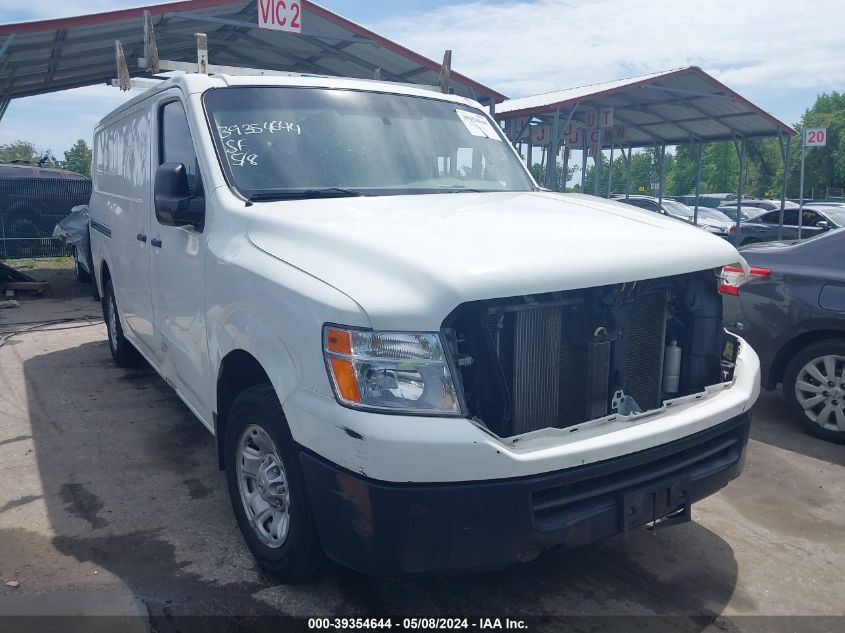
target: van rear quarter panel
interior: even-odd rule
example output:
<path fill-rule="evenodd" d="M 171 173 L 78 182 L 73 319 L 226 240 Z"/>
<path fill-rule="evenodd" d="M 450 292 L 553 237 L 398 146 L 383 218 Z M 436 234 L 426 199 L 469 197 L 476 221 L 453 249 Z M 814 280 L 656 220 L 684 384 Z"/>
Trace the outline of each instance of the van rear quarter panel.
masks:
<path fill-rule="evenodd" d="M 92 242 L 92 252 L 97 272 L 103 270 L 101 265 L 104 259 L 109 268 L 124 327 L 131 339 L 143 338 L 148 346 L 153 335 L 151 321 L 151 302 L 149 282 L 149 253 L 147 245 L 138 241 L 136 235 L 149 233 L 152 189 L 151 176 L 151 113 L 149 101 L 144 101 L 127 111 L 119 118 L 105 122 L 95 131 L 93 165 L 93 188 L 89 208 L 91 219 L 110 229 L 110 238 L 95 230 Z M 102 280 L 98 276 L 98 282 L 102 288 Z"/>

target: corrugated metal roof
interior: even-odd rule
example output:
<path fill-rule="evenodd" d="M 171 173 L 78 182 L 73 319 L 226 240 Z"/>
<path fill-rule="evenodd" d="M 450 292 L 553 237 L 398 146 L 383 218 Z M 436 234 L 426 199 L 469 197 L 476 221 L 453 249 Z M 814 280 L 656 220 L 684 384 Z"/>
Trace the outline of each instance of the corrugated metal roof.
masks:
<path fill-rule="evenodd" d="M 376 67 L 381 67 L 384 80 L 433 85 L 439 84 L 440 63 L 429 59 L 307 0 L 302 1 L 302 34 L 257 29 L 257 0 L 191 0 L 53 20 L 0 25 L 0 115 L 5 100 L 101 83 L 110 83 L 115 74 L 114 40 L 121 40 L 132 76 L 144 76 L 144 70 L 138 68 L 137 59 L 143 57 L 143 11 L 152 12 L 160 58 L 178 61 L 196 61 L 195 31 L 208 34 L 210 64 L 255 67 L 294 72 L 372 78 Z M 450 84 L 456 94 L 477 99 L 504 100 L 503 95 L 452 70 Z"/>
<path fill-rule="evenodd" d="M 794 135 L 795 131 L 697 67 L 683 68 L 508 100 L 496 106 L 497 120 L 512 120 L 517 135 L 531 116 L 547 120 L 558 109 L 564 121 L 573 111 L 571 132 L 575 135 L 578 129 L 593 129 L 599 126 L 589 123 L 599 110 L 613 108 L 613 118 L 616 129 L 615 143 L 636 147 L 657 144 L 681 144 L 692 140 L 709 141 L 777 136 L 779 132 L 786 135 Z"/>

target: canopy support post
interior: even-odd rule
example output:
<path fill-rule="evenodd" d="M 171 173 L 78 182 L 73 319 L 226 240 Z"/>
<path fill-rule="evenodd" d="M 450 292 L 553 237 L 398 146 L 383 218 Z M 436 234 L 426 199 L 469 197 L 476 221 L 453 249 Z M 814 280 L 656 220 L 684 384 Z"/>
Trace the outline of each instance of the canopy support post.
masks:
<path fill-rule="evenodd" d="M 630 198 L 630 178 L 631 174 L 632 154 L 632 148 L 629 144 L 627 155 L 625 158 L 626 163 L 625 190 L 625 197 L 626 203 Z"/>
<path fill-rule="evenodd" d="M 702 171 L 702 158 L 703 142 L 699 141 L 696 145 L 696 168 L 695 191 L 694 222 L 697 226 L 700 199 L 701 171 Z"/>
<path fill-rule="evenodd" d="M 560 109 L 556 109 L 553 115 L 552 132 L 546 154 L 545 188 L 557 190 L 557 155 L 558 141 L 560 134 Z"/>
<path fill-rule="evenodd" d="M 601 181 L 602 157 L 602 150 L 601 141 L 600 139 L 595 149 L 594 162 L 594 173 L 595 177 L 594 184 L 594 196 L 599 197 L 601 190 L 600 179 Z"/>
<path fill-rule="evenodd" d="M 587 146 L 586 133 L 582 129 L 582 149 L 581 174 L 580 193 L 584 193 L 585 182 L 587 163 Z"/>
<path fill-rule="evenodd" d="M 658 195 L 658 206 L 659 212 L 663 213 L 662 203 L 663 199 L 664 187 L 665 163 L 665 152 L 666 144 L 660 145 L 659 162 Z"/>
<path fill-rule="evenodd" d="M 578 106 L 577 101 L 570 110 L 565 121 L 561 125 L 560 116 L 560 109 L 556 110 L 554 114 L 552 130 L 552 134 L 549 147 L 549 156 L 553 158 L 547 164 L 546 183 L 546 187 L 551 188 L 556 191 L 560 191 L 560 185 L 557 178 L 557 156 L 559 152 L 561 131 L 567 129 Z M 566 183 L 566 173 L 564 170 L 563 183 L 563 188 L 565 191 Z M 553 164 L 553 169 L 549 169 L 548 164 Z M 565 152 L 565 157 L 568 163 L 568 154 Z"/>
<path fill-rule="evenodd" d="M 611 141 L 610 157 L 609 161 L 608 176 L 607 196 L 608 200 L 611 197 L 612 189 L 613 167 L 614 151 L 614 143 L 612 139 Z"/>
<path fill-rule="evenodd" d="M 742 200 L 744 187 L 745 169 L 745 156 L 746 142 L 743 137 L 739 142 L 734 138 L 734 143 L 739 159 L 739 173 L 737 197 L 737 220 L 735 234 L 735 246 L 741 245 L 741 220 Z"/>
<path fill-rule="evenodd" d="M 780 209 L 779 214 L 778 241 L 782 240 L 783 227 L 785 204 L 787 194 L 789 174 L 789 168 L 791 156 L 791 137 L 785 137 L 780 129 L 778 132 L 778 140 L 784 167 Z"/>
<path fill-rule="evenodd" d="M 377 81 L 381 81 L 382 79 L 382 71 L 381 67 L 376 67 L 374 70 L 373 75 L 373 79 Z"/>
<path fill-rule="evenodd" d="M 566 188 L 568 183 L 568 172 L 569 158 L 570 150 L 568 145 L 564 144 L 562 147 L 563 151 L 563 163 L 562 167 L 563 171 L 562 176 L 562 182 L 561 187 L 558 191 L 566 192 Z"/>

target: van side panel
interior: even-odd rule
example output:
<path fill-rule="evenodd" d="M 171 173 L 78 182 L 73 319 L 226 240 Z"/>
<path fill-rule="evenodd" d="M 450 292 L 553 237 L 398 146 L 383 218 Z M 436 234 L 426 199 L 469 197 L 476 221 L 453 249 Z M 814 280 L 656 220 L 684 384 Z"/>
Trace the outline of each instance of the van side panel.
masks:
<path fill-rule="evenodd" d="M 141 103 L 117 120 L 106 123 L 95 133 L 95 157 L 93 173 L 93 188 L 90 206 L 94 255 L 98 268 L 103 259 L 108 264 L 125 335 L 148 357 L 156 348 L 153 328 L 149 265 L 149 244 L 146 237 L 149 233 L 150 213 L 150 201 L 152 196 L 150 147 L 152 142 L 151 114 L 148 103 Z"/>

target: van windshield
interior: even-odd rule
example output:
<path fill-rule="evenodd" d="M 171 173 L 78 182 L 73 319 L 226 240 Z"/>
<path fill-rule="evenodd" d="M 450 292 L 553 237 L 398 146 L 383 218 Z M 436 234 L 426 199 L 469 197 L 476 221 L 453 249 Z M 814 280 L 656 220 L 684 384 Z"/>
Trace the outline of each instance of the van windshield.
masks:
<path fill-rule="evenodd" d="M 535 186 L 498 127 L 477 109 L 432 98 L 349 90 L 293 87 L 236 87 L 210 90 L 203 97 L 217 153 L 230 184 L 252 199 L 276 199 L 338 195 L 376 195 L 481 191 L 529 191 Z"/>

